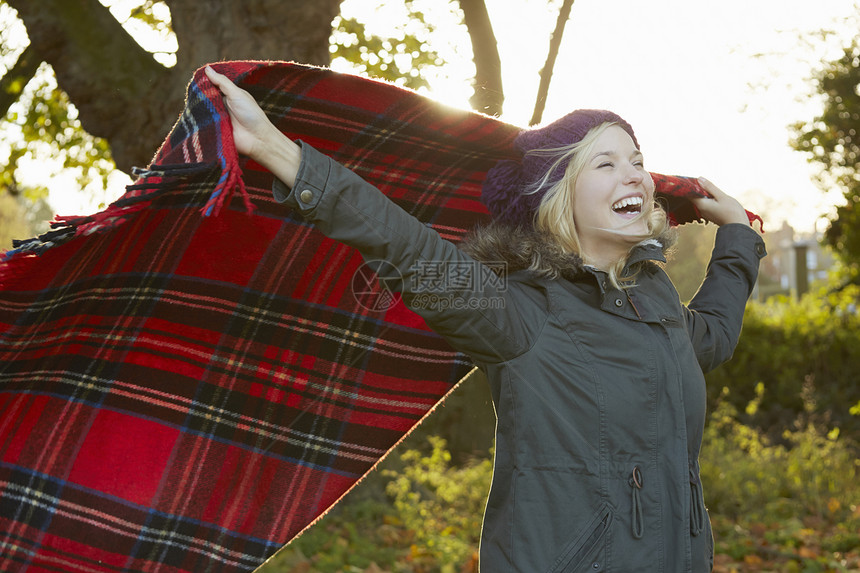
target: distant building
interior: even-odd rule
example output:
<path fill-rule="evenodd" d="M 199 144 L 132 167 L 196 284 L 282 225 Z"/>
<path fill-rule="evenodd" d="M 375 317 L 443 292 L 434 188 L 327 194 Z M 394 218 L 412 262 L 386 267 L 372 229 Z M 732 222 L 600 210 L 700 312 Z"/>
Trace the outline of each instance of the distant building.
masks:
<path fill-rule="evenodd" d="M 830 251 L 821 244 L 822 234 L 818 232 L 806 233 L 796 233 L 788 223 L 784 222 L 779 230 L 768 230 L 763 236 L 767 245 L 768 256 L 761 262 L 757 298 L 761 300 L 779 294 L 792 295 L 796 296 L 805 293 L 814 283 L 826 279 L 831 268 L 836 262 Z"/>

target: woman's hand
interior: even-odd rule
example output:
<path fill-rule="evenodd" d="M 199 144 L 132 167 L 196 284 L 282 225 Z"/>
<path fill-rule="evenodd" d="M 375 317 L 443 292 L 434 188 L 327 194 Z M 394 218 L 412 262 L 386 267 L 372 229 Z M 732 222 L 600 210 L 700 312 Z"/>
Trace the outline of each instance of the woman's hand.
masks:
<path fill-rule="evenodd" d="M 206 66 L 205 71 L 206 75 L 221 92 L 231 120 L 234 142 L 238 152 L 249 157 L 264 166 L 291 188 L 294 184 L 301 157 L 299 146 L 279 131 L 271 122 L 250 94 L 237 86 L 227 77 L 213 70 L 210 66 Z"/>
<path fill-rule="evenodd" d="M 699 177 L 698 182 L 713 197 L 692 198 L 693 202 L 703 218 L 719 226 L 730 223 L 738 223 L 749 225 L 749 218 L 743 206 L 734 198 L 724 192 L 704 177 Z"/>

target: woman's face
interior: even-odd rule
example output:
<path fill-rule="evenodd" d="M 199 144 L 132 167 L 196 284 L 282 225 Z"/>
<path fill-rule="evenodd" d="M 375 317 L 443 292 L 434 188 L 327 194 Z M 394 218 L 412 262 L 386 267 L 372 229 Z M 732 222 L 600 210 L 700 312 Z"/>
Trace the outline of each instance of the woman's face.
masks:
<path fill-rule="evenodd" d="M 573 207 L 574 222 L 579 236 L 582 250 L 586 260 L 599 266 L 606 259 L 616 260 L 624 255 L 632 245 L 646 238 L 649 234 L 648 221 L 653 208 L 654 184 L 649 173 L 645 169 L 642 155 L 627 132 L 619 126 L 612 125 L 598 137 L 574 186 Z"/>

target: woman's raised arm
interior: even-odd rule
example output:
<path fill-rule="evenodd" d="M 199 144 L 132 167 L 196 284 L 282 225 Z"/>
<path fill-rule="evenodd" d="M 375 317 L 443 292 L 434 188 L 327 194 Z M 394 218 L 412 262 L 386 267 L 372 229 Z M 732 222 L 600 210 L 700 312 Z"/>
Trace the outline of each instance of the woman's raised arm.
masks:
<path fill-rule="evenodd" d="M 698 180 L 712 197 L 692 199 L 700 214 L 708 221 L 720 226 L 706 276 L 698 292 L 689 303 L 687 313 L 687 328 L 703 371 L 707 372 L 731 357 L 740 335 L 745 307 L 754 287 L 757 276 L 760 258 L 766 254 L 764 242 L 751 225 L 749 217 L 740 202 L 703 177 Z"/>
<path fill-rule="evenodd" d="M 222 92 L 232 123 L 237 151 L 252 158 L 276 176 L 273 193 L 276 200 L 285 204 L 328 237 L 358 249 L 371 268 L 386 286 L 403 294 L 404 302 L 456 348 L 483 363 L 504 361 L 528 348 L 540 325 L 527 324 L 517 311 L 526 296 L 502 282 L 484 280 L 492 271 L 467 255 L 394 203 L 379 190 L 351 171 L 310 146 L 299 145 L 277 130 L 250 94 L 235 85 L 226 77 L 207 67 L 206 74 Z M 434 285 L 439 271 L 456 279 L 447 282 L 442 293 Z"/>

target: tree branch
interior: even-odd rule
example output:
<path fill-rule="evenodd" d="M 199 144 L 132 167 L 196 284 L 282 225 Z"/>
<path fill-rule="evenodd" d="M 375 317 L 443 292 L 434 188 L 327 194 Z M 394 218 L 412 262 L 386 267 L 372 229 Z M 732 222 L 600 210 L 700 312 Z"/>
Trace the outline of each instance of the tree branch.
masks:
<path fill-rule="evenodd" d="M 172 97 L 163 88 L 170 74 L 128 35 L 108 10 L 96 0 L 7 0 L 24 23 L 33 49 L 39 58 L 52 66 L 59 84 L 77 108 L 82 125 L 90 134 L 111 140 L 113 155 L 118 167 L 127 171 L 135 164 L 146 164 L 176 115 L 167 116 L 166 125 L 152 124 L 152 116 L 134 112 L 141 98 L 156 98 L 169 100 L 172 111 L 180 107 L 183 94 Z M 135 141 L 133 145 L 123 145 L 122 141 Z"/>
<path fill-rule="evenodd" d="M 32 46 L 28 46 L 19 57 L 15 64 L 0 80 L 0 117 L 5 116 L 13 103 L 17 101 L 26 86 L 35 74 L 41 62 Z"/>
<path fill-rule="evenodd" d="M 548 93 L 550 83 L 565 27 L 570 15 L 574 0 L 564 0 L 557 20 L 555 29 L 550 39 L 550 44 L 546 62 L 540 73 L 540 82 L 534 110 L 529 125 L 535 125 L 541 122 Z"/>
<path fill-rule="evenodd" d="M 504 98 L 501 71 L 501 63 L 496 40 L 492 26 L 484 0 L 459 0 L 460 6 L 463 11 L 465 24 L 468 28 L 473 50 L 473 58 L 476 68 L 474 87 L 474 94 L 470 99 L 470 103 L 473 109 L 491 116 L 498 116 L 502 113 Z"/>

